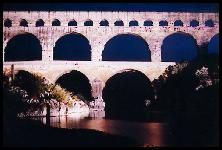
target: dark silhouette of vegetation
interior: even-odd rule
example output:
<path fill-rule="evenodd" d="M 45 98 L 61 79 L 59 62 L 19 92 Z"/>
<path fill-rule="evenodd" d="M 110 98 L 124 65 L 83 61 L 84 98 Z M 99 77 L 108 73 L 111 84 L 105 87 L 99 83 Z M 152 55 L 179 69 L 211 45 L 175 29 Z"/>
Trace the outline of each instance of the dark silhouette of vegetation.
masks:
<path fill-rule="evenodd" d="M 3 143 L 4 146 L 29 146 L 33 147 L 44 146 L 76 146 L 84 147 L 93 146 L 126 146 L 138 146 L 142 144 L 130 138 L 118 135 L 113 135 L 105 133 L 100 131 L 85 129 L 61 129 L 43 125 L 42 123 L 36 121 L 18 118 L 16 114 L 26 111 L 30 106 L 26 102 L 22 101 L 22 95 L 18 92 L 14 92 L 10 91 L 10 87 L 12 83 L 9 82 L 9 77 L 3 74 L 3 93 L 4 97 L 3 102 L 3 134 L 4 138 Z M 15 80 L 13 84 L 20 86 L 27 90 L 31 86 L 35 87 L 36 85 L 31 83 L 37 82 L 33 75 L 25 71 L 20 71 L 17 75 Z M 29 92 L 35 95 L 36 88 L 32 88 Z M 82 95 L 77 95 L 80 97 Z"/>
<path fill-rule="evenodd" d="M 29 95 L 33 96 L 33 97 L 38 95 L 39 90 L 40 86 L 39 87 L 40 82 L 37 77 L 33 74 L 28 72 L 28 71 L 21 70 L 15 75 L 15 79 L 12 84 L 15 86 L 21 87 L 23 89 L 27 91 Z"/>
<path fill-rule="evenodd" d="M 206 49 L 207 47 L 206 45 L 202 45 L 199 50 L 203 52 L 190 62 L 181 62 L 174 66 L 170 66 L 166 69 L 165 73 L 156 80 L 152 82 L 156 92 L 157 98 L 156 104 L 158 109 L 166 113 L 166 120 L 169 124 L 171 131 L 173 139 L 172 145 L 177 146 L 214 146 L 218 145 L 218 130 L 219 132 L 218 123 L 218 119 L 219 89 L 219 73 L 218 54 L 208 54 Z M 201 78 L 195 74 L 201 68 L 209 71 L 208 72 L 207 78 Z"/>
<path fill-rule="evenodd" d="M 4 115 L 6 120 L 11 120 L 11 118 L 16 118 L 18 113 L 24 112 L 28 108 L 28 104 L 23 102 L 21 99 L 22 99 L 22 96 L 21 95 L 17 93 L 11 93 L 13 92 L 9 91 L 9 88 L 5 86 L 3 89 L 3 93 L 4 97 L 3 102 L 3 107 L 4 111 L 3 109 Z"/>
<path fill-rule="evenodd" d="M 122 119 L 139 120 L 146 120 L 148 116 L 148 108 L 146 107 L 145 100 L 151 100 L 151 102 L 154 98 L 153 91 L 150 80 L 142 73 L 138 71 L 132 70 L 124 72 L 120 73 L 119 73 L 111 77 L 106 83 L 105 87 L 103 91 L 103 98 L 106 104 L 105 110 L 107 119 L 108 118 Z"/>

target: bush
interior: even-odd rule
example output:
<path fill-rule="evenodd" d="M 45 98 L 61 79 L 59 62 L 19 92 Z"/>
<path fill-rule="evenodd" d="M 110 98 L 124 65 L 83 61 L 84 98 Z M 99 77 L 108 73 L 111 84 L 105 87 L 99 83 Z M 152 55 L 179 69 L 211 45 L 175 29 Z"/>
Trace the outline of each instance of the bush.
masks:
<path fill-rule="evenodd" d="M 184 63 L 180 63 L 174 66 L 169 66 L 166 70 L 164 74 L 159 77 L 159 79 L 153 81 L 157 96 L 157 99 L 160 110 L 164 110 L 168 113 L 167 117 L 170 128 L 175 140 L 173 145 L 180 146 L 184 145 L 188 146 L 213 145 L 218 145 L 218 117 L 219 87 L 219 73 L 218 56 L 212 54 L 208 55 L 204 54 L 187 63 L 185 66 Z"/>

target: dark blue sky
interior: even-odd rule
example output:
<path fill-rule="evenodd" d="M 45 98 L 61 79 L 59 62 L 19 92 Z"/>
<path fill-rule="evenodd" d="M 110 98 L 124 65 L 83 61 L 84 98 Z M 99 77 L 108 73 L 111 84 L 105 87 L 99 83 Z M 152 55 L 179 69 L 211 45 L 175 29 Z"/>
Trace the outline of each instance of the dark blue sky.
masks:
<path fill-rule="evenodd" d="M 215 3 L 159 3 L 52 3 L 46 3 L 42 4 L 38 3 L 31 3 L 27 4 L 23 3 L 17 3 L 9 4 L 10 3 L 2 5 L 4 10 L 46 10 L 88 10 L 103 10 L 126 11 L 170 11 L 205 12 L 219 12 L 219 5 Z M 103 52 L 103 60 L 117 60 L 142 61 L 150 61 L 150 54 L 145 52 L 149 51 L 149 46 L 142 40 L 131 35 L 121 35 L 117 37 L 113 37 L 110 41 L 108 41 Z M 162 56 L 163 61 L 178 61 L 182 59 L 190 60 L 195 57 L 197 53 L 196 51 L 197 49 L 195 41 L 189 36 L 175 34 L 165 39 L 162 48 L 162 54 L 164 54 L 164 57 Z M 90 46 L 88 46 L 88 41 L 83 37 L 79 36 L 71 36 L 62 38 L 54 50 L 57 53 L 54 53 L 54 58 L 61 60 L 67 59 L 70 60 L 90 60 Z M 26 48 L 25 54 L 20 56 L 28 56 L 29 49 L 34 49 L 33 44 L 27 45 L 30 38 L 26 38 L 25 45 L 20 40 L 12 42 L 15 47 L 10 50 L 11 45 L 7 46 L 7 50 L 12 52 L 7 53 L 6 51 L 6 55 L 12 53 L 20 51 L 22 46 L 26 45 L 25 50 Z M 218 35 L 211 39 L 209 46 L 209 52 L 219 52 L 219 35 Z M 16 55 L 11 55 L 13 56 L 7 60 L 11 60 L 15 59 Z M 18 50 L 14 49 L 18 48 Z"/>
<path fill-rule="evenodd" d="M 5 3 L 3 6 L 3 10 L 101 10 L 106 11 L 104 10 L 125 11 L 179 11 L 200 12 L 219 12 L 219 4 L 215 3 Z"/>

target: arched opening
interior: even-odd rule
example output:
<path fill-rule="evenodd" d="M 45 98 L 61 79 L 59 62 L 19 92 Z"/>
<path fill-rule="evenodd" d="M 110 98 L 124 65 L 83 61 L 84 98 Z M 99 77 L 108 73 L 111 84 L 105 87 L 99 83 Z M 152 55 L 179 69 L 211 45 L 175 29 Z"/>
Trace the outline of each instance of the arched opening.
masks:
<path fill-rule="evenodd" d="M 165 20 L 163 20 L 159 22 L 159 26 L 168 26 L 168 22 Z"/>
<path fill-rule="evenodd" d="M 93 21 L 89 19 L 90 20 L 88 20 L 84 22 L 84 26 L 93 26 Z"/>
<path fill-rule="evenodd" d="M 214 27 L 214 22 L 212 20 L 208 20 L 205 22 L 205 26 L 212 27 Z"/>
<path fill-rule="evenodd" d="M 91 86 L 88 78 L 82 73 L 78 71 L 74 70 L 71 71 L 71 72 L 64 74 L 60 77 L 57 79 L 56 84 L 58 84 L 63 88 L 64 88 L 69 91 L 73 93 L 74 95 L 79 94 L 84 97 L 85 100 L 90 101 L 91 101 Z"/>
<path fill-rule="evenodd" d="M 91 59 L 91 47 L 87 38 L 84 36 L 80 34 L 76 33 L 72 33 L 61 37 L 56 42 L 53 53 L 53 59 L 56 60 L 62 60 L 79 61 L 90 61 Z"/>
<path fill-rule="evenodd" d="M 199 22 L 196 20 L 192 20 L 190 23 L 191 28 L 192 27 L 196 27 L 199 26 Z"/>
<path fill-rule="evenodd" d="M 22 34 L 14 36 L 13 38 L 9 40 L 5 49 L 5 53 L 4 57 L 5 61 L 28 61 L 41 60 L 42 58 L 42 47 L 41 47 L 39 39 L 37 37 L 30 33 L 24 33 L 26 34 Z"/>
<path fill-rule="evenodd" d="M 113 24 L 116 26 L 124 26 L 124 24 L 122 20 L 118 20 Z"/>
<path fill-rule="evenodd" d="M 28 27 L 28 22 L 24 19 L 23 18 L 20 22 L 20 26 L 27 27 Z"/>
<path fill-rule="evenodd" d="M 103 20 L 100 22 L 100 26 L 109 26 L 109 22 L 107 20 Z"/>
<path fill-rule="evenodd" d="M 77 26 L 77 22 L 75 20 L 71 20 L 70 22 L 69 20 L 68 26 Z"/>
<path fill-rule="evenodd" d="M 217 34 L 213 36 L 210 41 L 208 47 L 208 53 L 210 53 L 211 55 L 211 53 L 218 54 L 219 54 L 219 34 Z"/>
<path fill-rule="evenodd" d="M 8 27 L 8 28 L 12 26 L 12 21 L 10 19 L 6 19 L 4 22 L 4 27 Z"/>
<path fill-rule="evenodd" d="M 197 54 L 197 45 L 196 40 L 190 35 L 182 32 L 178 32 L 168 36 L 164 39 L 163 44 L 161 48 L 161 60 L 164 62 L 173 62 L 188 61 L 193 59 Z"/>
<path fill-rule="evenodd" d="M 174 26 L 183 26 L 183 22 L 181 20 L 177 20 L 174 22 Z"/>
<path fill-rule="evenodd" d="M 61 24 L 59 20 L 58 19 L 54 19 L 52 23 L 52 26 L 60 26 Z"/>
<path fill-rule="evenodd" d="M 115 74 L 115 75 L 108 79 L 103 90 L 103 98 L 106 104 L 105 110 L 106 116 L 107 118 L 122 119 L 131 119 L 135 120 L 146 119 L 147 115 L 146 99 L 152 101 L 154 98 L 154 93 L 153 89 L 151 85 L 151 81 L 148 79 L 146 75 L 139 71 L 130 69 L 128 70 L 124 70 L 123 72 Z"/>
<path fill-rule="evenodd" d="M 138 21 L 134 20 L 129 22 L 129 26 L 138 26 Z"/>
<path fill-rule="evenodd" d="M 41 19 L 40 19 L 36 21 L 36 27 L 39 27 L 44 26 L 44 21 Z"/>
<path fill-rule="evenodd" d="M 121 34 L 114 37 L 107 42 L 104 49 L 102 53 L 102 60 L 105 61 L 151 61 L 151 53 L 149 49 L 149 46 L 144 39 L 139 36 L 130 34 Z"/>
<path fill-rule="evenodd" d="M 145 20 L 147 21 L 144 21 L 144 26 L 153 26 L 153 22 L 149 20 Z"/>

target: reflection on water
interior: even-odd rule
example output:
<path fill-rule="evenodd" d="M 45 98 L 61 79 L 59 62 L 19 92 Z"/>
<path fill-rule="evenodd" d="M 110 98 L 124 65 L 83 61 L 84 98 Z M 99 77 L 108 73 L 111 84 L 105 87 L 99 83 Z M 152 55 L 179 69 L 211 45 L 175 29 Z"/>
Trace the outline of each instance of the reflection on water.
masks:
<path fill-rule="evenodd" d="M 130 137 L 140 142 L 145 146 L 149 145 L 150 146 L 163 146 L 166 144 L 165 141 L 165 124 L 163 123 L 158 123 L 138 122 L 134 122 L 118 120 L 113 120 L 102 118 L 106 115 L 104 111 L 91 111 L 87 113 L 74 113 L 70 115 L 66 116 L 56 117 L 51 117 L 50 120 L 50 125 L 54 127 L 65 128 L 79 128 L 92 129 L 101 131 L 112 134 L 116 134 Z M 45 125 L 46 123 L 46 118 L 42 118 L 41 120 Z"/>

